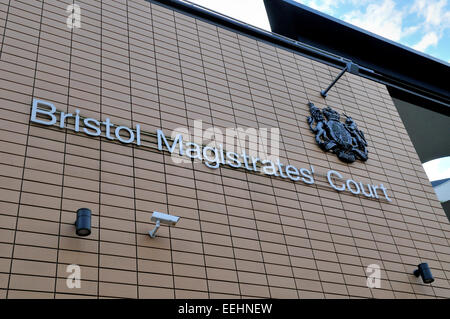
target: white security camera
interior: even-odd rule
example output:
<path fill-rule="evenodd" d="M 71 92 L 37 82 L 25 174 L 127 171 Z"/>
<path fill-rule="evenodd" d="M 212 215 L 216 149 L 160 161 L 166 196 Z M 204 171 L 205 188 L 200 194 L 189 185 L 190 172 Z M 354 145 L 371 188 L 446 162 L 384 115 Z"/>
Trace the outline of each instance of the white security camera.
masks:
<path fill-rule="evenodd" d="M 154 238 L 156 237 L 156 233 L 159 228 L 161 223 L 170 226 L 175 226 L 178 221 L 180 217 L 172 215 L 162 213 L 154 211 L 150 220 L 156 222 L 155 228 L 151 231 L 149 231 L 149 233 L 150 237 Z"/>

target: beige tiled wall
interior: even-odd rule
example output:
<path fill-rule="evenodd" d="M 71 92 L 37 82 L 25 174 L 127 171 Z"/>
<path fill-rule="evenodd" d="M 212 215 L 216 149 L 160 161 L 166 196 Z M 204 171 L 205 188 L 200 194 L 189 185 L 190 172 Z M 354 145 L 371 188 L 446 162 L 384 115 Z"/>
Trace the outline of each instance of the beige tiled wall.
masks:
<path fill-rule="evenodd" d="M 348 74 L 341 78 L 325 100 L 318 94 L 338 74 L 338 70 L 289 51 L 143 0 L 96 1 L 76 0 L 81 9 L 81 29 L 68 30 L 66 6 L 73 1 L 0 0 L 0 298 L 130 297 L 135 298 L 232 298 L 251 297 L 294 298 L 409 298 L 450 297 L 450 227 L 385 86 Z M 200 163 L 174 164 L 169 154 L 155 150 L 154 138 L 145 137 L 145 142 L 154 147 L 135 147 L 29 122 L 33 97 L 54 103 L 60 111 L 80 109 L 83 115 L 103 120 L 108 116 L 116 124 L 130 126 L 141 125 L 143 131 L 153 133 L 160 128 L 167 134 L 179 126 L 192 128 L 194 120 L 202 120 L 204 127 L 280 128 L 281 162 L 303 168 L 313 164 L 317 172 L 316 184 L 308 185 L 225 167 L 213 170 Z M 348 165 L 318 148 L 306 122 L 309 100 L 321 107 L 330 106 L 353 117 L 366 136 L 369 144 L 369 160 Z M 321 175 L 330 169 L 338 170 L 348 178 L 386 186 L 393 201 L 375 200 L 334 191 Z M 149 218 L 155 209 L 182 217 L 176 228 L 161 227 L 156 238 L 151 240 L 147 233 L 153 226 Z M 93 230 L 89 237 L 76 237 L 74 228 L 75 210 L 86 206 L 93 211 Z M 428 262 L 436 279 L 432 285 L 425 285 L 411 274 L 419 262 Z M 81 265 L 82 285 L 80 289 L 67 289 L 68 264 Z M 381 288 L 366 287 L 366 267 L 370 264 L 381 265 Z"/>

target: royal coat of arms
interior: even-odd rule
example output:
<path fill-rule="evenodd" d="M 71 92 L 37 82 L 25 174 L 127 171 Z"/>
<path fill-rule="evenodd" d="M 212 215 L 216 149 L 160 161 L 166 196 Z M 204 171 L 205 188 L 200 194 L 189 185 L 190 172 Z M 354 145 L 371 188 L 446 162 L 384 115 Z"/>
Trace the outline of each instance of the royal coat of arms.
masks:
<path fill-rule="evenodd" d="M 340 160 L 348 163 L 352 163 L 358 158 L 364 162 L 368 159 L 367 143 L 363 133 L 357 126 L 353 119 L 344 114 L 346 118 L 345 123 L 340 122 L 340 114 L 331 108 L 327 107 L 321 110 L 312 103 L 308 103 L 311 116 L 306 117 L 311 130 L 315 135 L 316 142 L 323 150 L 332 152 L 336 154 Z M 313 126 L 315 122 L 315 127 Z"/>

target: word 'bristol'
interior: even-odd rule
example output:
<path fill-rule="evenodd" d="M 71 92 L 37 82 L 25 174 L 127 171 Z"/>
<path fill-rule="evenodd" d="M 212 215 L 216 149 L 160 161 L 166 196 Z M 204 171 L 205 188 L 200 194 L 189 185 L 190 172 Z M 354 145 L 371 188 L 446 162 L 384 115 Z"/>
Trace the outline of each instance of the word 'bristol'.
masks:
<path fill-rule="evenodd" d="M 125 144 L 134 143 L 141 146 L 140 125 L 136 124 L 136 135 L 133 130 L 125 126 L 117 126 L 113 125 L 108 117 L 105 121 L 101 122 L 92 118 L 87 118 L 81 119 L 79 110 L 75 109 L 75 114 L 70 113 L 60 112 L 59 121 L 59 128 L 66 128 L 66 119 L 73 118 L 75 123 L 75 132 L 79 132 L 81 122 L 83 125 L 82 131 L 89 136 L 101 136 L 102 131 L 100 127 L 105 126 L 105 137 L 110 140 L 114 140 L 116 139 Z M 37 123 L 49 126 L 51 126 L 57 123 L 56 108 L 53 104 L 42 100 L 34 99 L 33 101 L 31 117 L 31 121 Z M 128 139 L 121 136 L 121 132 L 127 133 Z M 49 119 L 38 118 L 38 115 L 48 117 Z M 49 109 L 38 108 L 38 106 L 44 106 Z M 114 136 L 112 136 L 112 131 L 114 131 Z"/>

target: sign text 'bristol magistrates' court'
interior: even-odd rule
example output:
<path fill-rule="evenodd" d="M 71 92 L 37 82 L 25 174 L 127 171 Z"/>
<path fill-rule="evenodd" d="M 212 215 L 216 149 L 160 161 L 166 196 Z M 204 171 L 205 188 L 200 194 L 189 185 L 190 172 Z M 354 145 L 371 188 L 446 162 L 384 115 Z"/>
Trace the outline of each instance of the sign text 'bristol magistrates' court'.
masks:
<path fill-rule="evenodd" d="M 273 161 L 248 155 L 244 149 L 239 153 L 224 150 L 222 145 L 215 147 L 199 145 L 193 142 L 184 141 L 182 135 L 178 134 L 172 139 L 168 140 L 162 130 L 157 129 L 158 151 L 168 150 L 171 154 L 175 152 L 180 155 L 195 160 L 201 160 L 208 168 L 215 169 L 221 165 L 236 168 L 242 168 L 248 171 L 256 172 L 271 176 L 275 176 L 294 181 L 299 181 L 309 184 L 314 184 L 314 169 L 312 165 L 308 168 L 298 168 L 292 165 L 284 165 L 277 160 Z M 32 106 L 31 122 L 49 126 L 57 124 L 61 128 L 66 128 L 66 119 L 70 118 L 74 120 L 74 131 L 83 132 L 90 136 L 102 136 L 102 131 L 106 132 L 104 136 L 110 140 L 117 140 L 125 144 L 134 144 L 142 147 L 140 125 L 136 125 L 135 130 L 124 126 L 115 126 L 108 117 L 102 122 L 92 118 L 81 118 L 79 110 L 75 110 L 75 114 L 62 112 L 57 114 L 55 106 L 51 103 L 34 98 Z M 327 173 L 327 180 L 331 187 L 338 191 L 348 191 L 356 195 L 361 194 L 369 198 L 384 198 L 391 201 L 383 184 L 378 185 L 366 184 L 349 179 L 344 182 L 335 179 L 343 180 L 343 176 L 338 171 L 330 170 Z M 123 137 L 124 132 L 128 137 Z"/>

